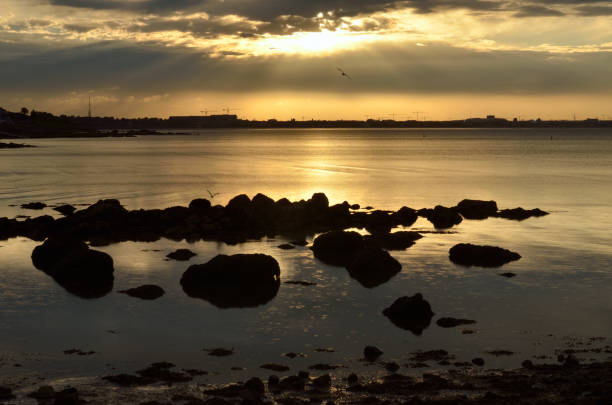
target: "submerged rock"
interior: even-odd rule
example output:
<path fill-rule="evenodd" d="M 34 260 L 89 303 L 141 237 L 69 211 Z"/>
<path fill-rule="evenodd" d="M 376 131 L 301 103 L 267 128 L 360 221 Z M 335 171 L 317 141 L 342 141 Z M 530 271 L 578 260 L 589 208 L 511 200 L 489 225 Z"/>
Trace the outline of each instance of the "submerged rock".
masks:
<path fill-rule="evenodd" d="M 353 261 L 355 257 L 364 247 L 364 242 L 362 236 L 356 232 L 336 231 L 332 231 L 318 236 L 314 241 L 312 247 L 315 257 L 327 264 L 346 267 Z"/>
<path fill-rule="evenodd" d="M 466 266 L 495 267 L 499 267 L 507 263 L 518 260 L 522 257 L 519 254 L 503 248 L 490 246 L 483 246 L 461 243 L 463 244 L 458 244 L 451 248 L 449 252 L 449 257 L 452 262 L 456 264 Z"/>
<path fill-rule="evenodd" d="M 233 256 L 219 255 L 204 264 L 190 266 L 183 275 L 180 282 L 184 290 L 189 296 L 203 299 L 220 308 L 235 308 L 254 307 L 265 304 L 275 297 L 280 285 L 280 268 L 277 261 L 273 257 L 261 254 L 239 254 Z"/>
<path fill-rule="evenodd" d="M 347 267 L 350 276 L 358 281 L 363 286 L 367 288 L 373 288 L 385 283 L 398 273 L 401 272 L 402 265 L 387 252 L 383 250 L 375 248 L 366 248 L 356 254 L 352 261 Z"/>
<path fill-rule="evenodd" d="M 165 291 L 160 287 L 156 285 L 144 285 L 126 290 L 118 291 L 120 293 L 126 294 L 129 296 L 139 298 L 145 300 L 154 300 L 164 295 Z"/>
<path fill-rule="evenodd" d="M 98 298 L 107 294 L 112 290 L 114 279 L 113 259 L 106 253 L 92 250 L 83 242 L 68 238 L 53 237 L 48 239 L 41 245 L 35 248 L 32 254 L 32 261 L 35 267 L 49 275 L 70 293 L 83 298 Z"/>
<path fill-rule="evenodd" d="M 394 303 L 383 311 L 383 314 L 390 319 L 392 323 L 400 328 L 408 330 L 417 335 L 421 335 L 423 330 L 430 326 L 431 319 L 434 315 L 428 302 L 424 300 L 421 294 L 418 293 L 410 297 L 406 296 L 398 298 Z"/>
<path fill-rule="evenodd" d="M 485 219 L 492 216 L 496 216 L 498 209 L 496 201 L 487 201 L 477 200 L 463 199 L 455 208 L 464 218 L 469 219 Z"/>
<path fill-rule="evenodd" d="M 363 238 L 367 246 L 374 246 L 388 250 L 404 250 L 414 245 L 415 241 L 421 239 L 422 235 L 416 232 L 410 231 L 401 231 L 399 232 L 390 233 L 382 235 L 368 235 Z"/>
<path fill-rule="evenodd" d="M 374 346 L 366 346 L 363 351 L 364 357 L 366 361 L 373 362 L 377 360 L 383 353 L 380 349 Z"/>
<path fill-rule="evenodd" d="M 541 210 L 537 208 L 536 209 L 526 210 L 520 207 L 517 208 L 501 210 L 497 215 L 497 216 L 502 218 L 521 221 L 527 219 L 531 217 L 539 217 L 549 215 L 549 213 Z"/>
<path fill-rule="evenodd" d="M 21 206 L 22 209 L 37 210 L 41 210 L 47 207 L 48 206 L 44 203 L 40 202 L 33 202 L 29 203 L 23 204 Z"/>
<path fill-rule="evenodd" d="M 441 327 L 446 328 L 450 328 L 462 325 L 474 324 L 477 322 L 473 320 L 464 319 L 460 319 L 449 317 L 444 317 L 437 320 L 436 324 Z"/>
<path fill-rule="evenodd" d="M 167 255 L 166 257 L 174 260 L 181 261 L 187 261 L 191 259 L 192 257 L 197 256 L 197 254 L 188 249 L 179 249 Z"/>

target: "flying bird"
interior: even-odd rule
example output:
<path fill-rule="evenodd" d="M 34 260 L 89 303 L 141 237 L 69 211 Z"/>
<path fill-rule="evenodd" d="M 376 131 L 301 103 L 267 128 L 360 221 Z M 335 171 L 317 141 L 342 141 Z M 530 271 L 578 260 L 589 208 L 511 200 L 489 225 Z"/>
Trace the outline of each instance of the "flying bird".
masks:
<path fill-rule="evenodd" d="M 211 200 L 212 199 L 216 196 L 220 194 L 221 193 L 213 193 L 207 189 L 206 191 L 207 191 L 210 196 Z"/>
<path fill-rule="evenodd" d="M 342 69 L 338 67 L 337 69 L 341 74 L 342 76 L 352 80 L 352 78 Z"/>

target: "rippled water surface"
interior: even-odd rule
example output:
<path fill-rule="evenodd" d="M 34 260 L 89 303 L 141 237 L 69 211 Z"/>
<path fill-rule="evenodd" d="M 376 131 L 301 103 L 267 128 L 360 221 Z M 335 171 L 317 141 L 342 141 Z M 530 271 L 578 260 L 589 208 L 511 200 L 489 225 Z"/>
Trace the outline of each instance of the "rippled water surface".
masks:
<path fill-rule="evenodd" d="M 37 213 L 12 206 L 28 202 L 91 204 L 102 198 L 117 198 L 129 209 L 187 205 L 192 199 L 219 192 L 212 202 L 224 204 L 234 195 L 264 193 L 273 198 L 302 199 L 322 190 L 333 203 L 347 201 L 394 211 L 405 205 L 415 208 L 456 205 L 462 198 L 495 199 L 501 208 L 542 208 L 552 215 L 520 222 L 497 219 L 464 222 L 447 234 L 426 233 L 411 249 L 391 254 L 402 263 L 403 271 L 383 286 L 366 290 L 343 269 L 319 263 L 307 247 L 284 252 L 275 246 L 287 241 L 277 238 L 231 246 L 208 242 L 123 243 L 102 248 L 115 259 L 115 290 L 101 299 L 85 300 L 71 295 L 31 264 L 30 253 L 38 243 L 21 238 L 0 242 L 0 375 L 21 372 L 54 377 L 132 372 L 154 361 L 169 360 L 184 368 L 197 368 L 220 373 L 204 379 L 223 381 L 270 373 L 257 368 L 260 364 L 274 362 L 289 365 L 294 372 L 317 363 L 333 363 L 375 372 L 381 368 L 357 361 L 366 343 L 383 348 L 386 359 L 408 364 L 409 352 L 445 348 L 461 362 L 482 356 L 490 367 L 514 367 L 537 354 L 550 356 L 570 338 L 612 337 L 612 246 L 612 135 L 609 130 L 559 130 L 457 130 L 401 131 L 312 130 L 302 131 L 223 131 L 184 136 L 113 139 L 55 139 L 30 141 L 39 148 L 0 151 L 0 216 L 55 214 L 49 209 Z M 273 255 L 280 263 L 282 280 L 301 280 L 318 283 L 310 287 L 283 284 L 273 301 L 258 308 L 221 310 L 206 302 L 186 296 L 178 282 L 189 264 L 206 262 L 219 253 L 258 252 Z M 380 312 L 397 298 L 421 292 L 431 304 L 437 318 L 420 337 L 395 327 Z M 448 249 L 459 242 L 497 245 L 519 252 L 523 258 L 500 269 L 463 268 L 448 261 Z M 167 294 L 156 302 L 141 301 L 115 292 L 146 283 L 162 285 Z M 464 328 L 444 329 L 434 324 L 439 315 L 478 320 L 473 334 L 461 334 Z M 164 255 L 178 248 L 188 248 L 199 254 L 186 264 L 166 260 Z M 203 348 L 234 347 L 237 354 L 221 359 L 208 357 Z M 66 356 L 61 351 L 72 348 L 98 352 L 90 356 Z M 511 357 L 494 357 L 484 352 L 502 349 L 517 353 Z M 431 224 L 420 218 L 411 230 L 433 231 Z M 300 351 L 309 357 L 290 360 L 281 354 Z M 511 280 L 498 275 L 505 271 L 518 274 Z M 334 353 L 318 353 L 315 348 L 335 348 Z M 244 367 L 246 371 L 230 371 L 230 367 Z"/>

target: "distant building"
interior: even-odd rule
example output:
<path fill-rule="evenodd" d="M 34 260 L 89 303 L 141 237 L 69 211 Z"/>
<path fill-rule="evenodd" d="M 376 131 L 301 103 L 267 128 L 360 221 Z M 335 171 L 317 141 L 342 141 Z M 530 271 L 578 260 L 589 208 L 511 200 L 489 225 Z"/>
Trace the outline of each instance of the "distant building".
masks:
<path fill-rule="evenodd" d="M 495 115 L 487 115 L 486 119 L 489 120 L 494 120 L 496 119 Z"/>

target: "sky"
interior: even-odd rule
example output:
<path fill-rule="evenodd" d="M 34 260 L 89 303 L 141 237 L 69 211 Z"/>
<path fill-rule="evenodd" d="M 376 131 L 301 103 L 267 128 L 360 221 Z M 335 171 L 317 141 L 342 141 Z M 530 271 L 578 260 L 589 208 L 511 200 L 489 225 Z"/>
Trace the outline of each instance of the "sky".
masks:
<path fill-rule="evenodd" d="M 215 114 L 229 112 L 247 119 L 354 119 L 379 118 L 444 120 L 493 115 L 510 118 L 574 119 L 595 118 L 612 120 L 612 0 L 407 0 L 399 1 L 351 0 L 3 0 L 0 9 L 0 106 L 14 111 L 23 107 L 60 114 L 86 115 L 90 96 L 94 115 L 132 117 Z"/>

